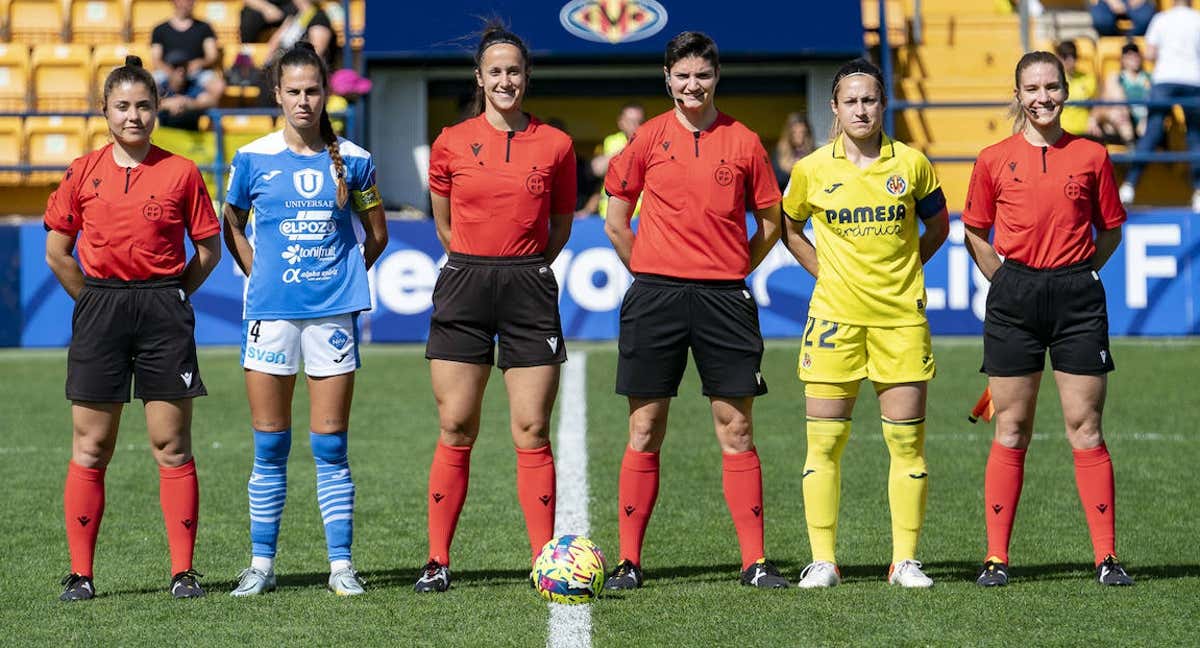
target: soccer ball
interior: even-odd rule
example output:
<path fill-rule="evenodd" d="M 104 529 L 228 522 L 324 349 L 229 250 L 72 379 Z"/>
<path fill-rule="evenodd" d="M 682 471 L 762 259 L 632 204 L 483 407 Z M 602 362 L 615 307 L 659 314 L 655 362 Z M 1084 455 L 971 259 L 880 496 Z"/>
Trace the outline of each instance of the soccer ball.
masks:
<path fill-rule="evenodd" d="M 599 547 L 586 537 L 575 535 L 562 535 L 551 540 L 543 546 L 534 563 L 533 577 L 534 585 L 541 597 L 551 602 L 563 604 L 583 604 L 592 602 L 601 592 L 605 577 L 605 559 Z"/>

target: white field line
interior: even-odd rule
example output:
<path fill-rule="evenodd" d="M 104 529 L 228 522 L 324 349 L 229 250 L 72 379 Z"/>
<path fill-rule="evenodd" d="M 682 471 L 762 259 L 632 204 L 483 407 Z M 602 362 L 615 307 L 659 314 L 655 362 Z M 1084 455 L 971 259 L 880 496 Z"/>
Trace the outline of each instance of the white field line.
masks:
<path fill-rule="evenodd" d="M 555 535 L 569 534 L 586 535 L 590 533 L 588 502 L 586 427 L 587 423 L 586 380 L 586 352 L 573 351 L 570 360 L 564 365 L 558 398 L 559 422 L 555 444 L 557 492 Z M 564 605 L 551 603 L 546 644 L 548 648 L 589 648 L 591 644 L 591 605 Z"/>

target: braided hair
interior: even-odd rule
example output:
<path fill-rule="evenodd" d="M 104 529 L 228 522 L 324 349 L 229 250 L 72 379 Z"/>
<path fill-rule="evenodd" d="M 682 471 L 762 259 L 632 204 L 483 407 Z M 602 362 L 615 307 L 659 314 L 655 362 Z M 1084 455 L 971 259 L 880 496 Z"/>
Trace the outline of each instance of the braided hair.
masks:
<path fill-rule="evenodd" d="M 272 78 L 274 87 L 279 88 L 283 67 L 293 67 L 312 66 L 318 70 L 323 88 L 327 97 L 329 89 L 329 74 L 325 62 L 317 53 L 314 47 L 306 41 L 300 41 L 282 55 L 274 67 Z M 340 152 L 338 140 L 327 111 L 322 104 L 319 120 L 320 135 L 333 162 L 337 183 L 336 200 L 339 208 L 344 208 L 349 198 L 349 190 L 346 181 L 346 167 Z"/>

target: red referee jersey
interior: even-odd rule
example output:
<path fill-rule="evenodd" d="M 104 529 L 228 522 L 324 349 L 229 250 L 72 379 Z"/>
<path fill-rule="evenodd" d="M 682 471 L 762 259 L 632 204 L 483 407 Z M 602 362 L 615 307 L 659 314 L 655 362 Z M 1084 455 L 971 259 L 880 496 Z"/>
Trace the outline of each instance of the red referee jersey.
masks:
<path fill-rule="evenodd" d="M 499 131 L 481 115 L 444 129 L 432 145 L 428 183 L 432 193 L 451 199 L 451 251 L 479 256 L 521 256 L 541 253 L 546 247 L 550 214 L 573 214 L 577 194 L 575 156 L 570 136 L 532 117 L 525 131 Z"/>
<path fill-rule="evenodd" d="M 605 181 L 605 191 L 634 205 L 642 194 L 640 219 L 630 262 L 632 271 L 690 279 L 743 279 L 749 272 L 749 251 L 745 213 L 747 209 L 762 209 L 780 202 L 781 196 L 771 164 L 757 134 L 722 112 L 708 129 L 696 132 L 685 127 L 671 110 L 644 123 L 629 144 L 611 161 Z"/>
<path fill-rule="evenodd" d="M 1088 260 L 1096 252 L 1092 227 L 1099 231 L 1117 227 L 1126 221 L 1126 213 L 1119 199 L 1110 158 L 1103 145 L 1066 133 L 1052 146 L 1034 146 L 1019 133 L 982 150 L 973 170 L 962 220 L 967 225 L 982 228 L 995 227 L 994 246 L 1001 255 L 1034 268 L 1045 269 L 1061 267 Z"/>
<path fill-rule="evenodd" d="M 185 231 L 194 242 L 216 235 L 221 231 L 207 190 L 195 163 L 152 145 L 146 158 L 136 167 L 121 167 L 116 164 L 110 144 L 73 161 L 65 173 L 62 181 L 49 198 L 44 219 L 45 228 L 73 237 L 78 236 L 78 254 L 84 274 L 92 278 L 139 280 L 177 276 L 183 272 L 186 262 L 184 243 Z"/>

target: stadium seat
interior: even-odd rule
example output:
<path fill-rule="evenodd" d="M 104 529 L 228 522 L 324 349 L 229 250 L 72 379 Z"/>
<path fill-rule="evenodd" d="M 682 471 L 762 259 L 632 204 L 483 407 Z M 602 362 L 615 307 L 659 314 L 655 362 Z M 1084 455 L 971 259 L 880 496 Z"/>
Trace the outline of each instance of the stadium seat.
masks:
<path fill-rule="evenodd" d="M 222 65 L 224 70 L 228 71 L 234 64 L 238 56 L 243 53 L 247 54 L 258 68 L 262 68 L 266 65 L 267 60 L 271 53 L 271 48 L 269 44 L 265 43 L 248 43 L 239 45 L 227 44 L 222 47 Z"/>
<path fill-rule="evenodd" d="M 984 145 L 993 143 L 1012 133 L 1006 108 L 992 107 L 988 108 L 948 108 L 908 109 L 897 111 L 896 129 L 898 137 L 914 146 L 923 147 L 932 145 L 940 147 L 939 153 L 956 155 L 977 153 Z"/>
<path fill-rule="evenodd" d="M 351 37 L 351 45 L 354 51 L 358 52 L 362 50 L 364 42 L 366 12 L 365 5 L 365 0 L 350 0 L 349 15 L 349 22 Z"/>
<path fill-rule="evenodd" d="M 240 43 L 240 16 L 243 3 L 239 0 L 202 0 L 196 3 L 194 14 L 197 18 L 210 24 L 217 36 L 218 43 L 225 46 L 232 46 Z"/>
<path fill-rule="evenodd" d="M 92 77 L 94 81 L 93 105 L 97 104 L 103 97 L 103 85 L 110 71 L 114 68 L 124 65 L 126 56 L 131 55 L 139 56 L 146 67 L 150 67 L 150 48 L 149 44 L 131 43 L 98 45 L 94 48 L 91 60 Z"/>
<path fill-rule="evenodd" d="M 173 0 L 131 0 L 130 9 L 130 34 L 132 42 L 149 44 L 152 31 L 159 24 L 170 18 L 173 13 Z"/>
<path fill-rule="evenodd" d="M 18 45 L 0 44 L 0 110 L 6 111 L 17 112 L 26 110 L 28 106 L 28 85 L 29 51 L 24 45 Z"/>
<path fill-rule="evenodd" d="M 94 44 L 115 43 L 123 42 L 126 38 L 125 33 L 126 18 L 125 13 L 125 2 L 121 0 L 75 0 L 71 4 L 71 33 L 73 42 Z"/>
<path fill-rule="evenodd" d="M 85 117 L 38 116 L 25 118 L 25 131 L 29 164 L 35 166 L 52 166 L 65 168 L 76 158 L 84 154 L 87 148 L 85 140 Z M 62 177 L 62 171 L 34 171 L 28 176 L 27 184 L 48 184 L 57 183 Z"/>
<path fill-rule="evenodd" d="M 103 147 L 110 143 L 111 139 L 107 119 L 101 116 L 92 116 L 87 119 L 86 130 L 86 138 L 87 150 L 92 151 Z"/>
<path fill-rule="evenodd" d="M 15 166 L 23 163 L 24 142 L 22 126 L 22 120 L 18 117 L 0 117 L 0 166 Z M 11 186 L 21 184 L 23 180 L 21 172 L 13 170 L 0 170 L 0 185 Z"/>
<path fill-rule="evenodd" d="M 1125 37 L 1101 37 L 1097 48 L 1098 68 L 1101 82 L 1111 74 L 1119 72 L 1121 64 L 1121 50 L 1129 40 Z M 1153 70 L 1154 63 L 1144 59 L 1146 46 L 1144 37 L 1135 37 L 1131 39 L 1136 43 L 1143 54 L 1143 68 L 1149 72 Z"/>
<path fill-rule="evenodd" d="M 249 134 L 260 136 L 272 132 L 275 128 L 275 118 L 270 115 L 224 115 L 221 119 L 222 127 L 226 134 Z"/>
<path fill-rule="evenodd" d="M 65 21 L 63 0 L 10 0 L 8 11 L 9 41 L 20 43 L 62 43 Z"/>
<path fill-rule="evenodd" d="M 33 48 L 31 68 L 31 77 L 33 89 L 33 108 L 38 111 L 87 111 L 90 107 L 90 96 L 92 85 L 91 47 L 79 44 L 40 44 Z"/>
<path fill-rule="evenodd" d="M 246 54 L 258 70 L 263 70 L 271 51 L 270 45 L 263 43 L 250 43 L 237 46 L 227 45 L 222 49 L 222 66 L 224 70 L 227 83 L 222 105 L 228 107 L 256 105 L 261 91 L 258 85 L 240 85 L 235 82 L 238 76 L 230 73 L 239 55 Z"/>
<path fill-rule="evenodd" d="M 943 45 L 924 44 L 907 46 L 901 50 L 899 70 L 904 79 L 972 79 L 979 82 L 1012 84 L 1012 70 L 1020 56 L 1019 44 L 1011 49 L 1006 47 L 1002 49 L 980 47 L 976 48 L 958 47 Z"/>
<path fill-rule="evenodd" d="M 885 9 L 887 17 L 889 47 L 898 47 L 907 43 L 907 22 L 903 6 L 900 0 L 886 0 Z M 878 31 L 880 27 L 880 19 L 878 7 L 878 0 L 862 0 L 862 9 L 864 33 L 864 44 L 868 47 L 874 47 L 879 45 L 880 39 Z"/>

